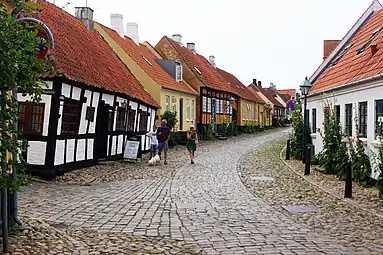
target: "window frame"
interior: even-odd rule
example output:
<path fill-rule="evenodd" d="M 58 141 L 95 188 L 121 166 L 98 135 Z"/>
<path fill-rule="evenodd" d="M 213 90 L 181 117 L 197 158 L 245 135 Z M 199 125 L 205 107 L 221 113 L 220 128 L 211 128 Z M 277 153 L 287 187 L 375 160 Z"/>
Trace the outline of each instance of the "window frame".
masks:
<path fill-rule="evenodd" d="M 189 121 L 191 120 L 191 101 L 190 99 L 186 99 L 185 103 L 186 107 L 186 120 Z"/>
<path fill-rule="evenodd" d="M 79 132 L 80 123 L 81 119 L 82 109 L 82 103 L 79 101 L 75 101 L 70 100 L 72 101 L 64 101 L 61 117 L 61 134 L 66 135 L 77 135 Z M 68 113 L 65 113 L 65 109 L 68 108 L 76 109 L 78 110 L 76 119 L 77 118 L 75 123 L 68 122 L 64 122 L 64 116 Z M 74 130 L 64 130 L 64 126 L 67 125 L 68 127 L 68 123 L 70 125 L 75 125 L 75 126 Z"/>
<path fill-rule="evenodd" d="M 315 134 L 317 129 L 317 109 L 315 108 L 313 108 L 311 112 L 312 122 L 311 127 L 312 125 L 312 134 Z"/>
<path fill-rule="evenodd" d="M 383 99 L 377 99 L 379 100 L 375 100 L 375 138 L 377 135 L 381 135 L 378 132 L 379 125 L 378 120 L 379 116 L 383 116 Z M 379 108 L 378 106 L 382 107 L 381 108 L 381 113 L 378 108 Z"/>
<path fill-rule="evenodd" d="M 191 100 L 191 105 L 190 109 L 191 115 L 191 120 L 195 120 L 195 101 L 193 100 Z"/>
<path fill-rule="evenodd" d="M 182 80 L 182 70 L 183 72 L 182 64 L 178 62 L 176 62 L 176 68 L 175 66 L 176 72 L 175 77 L 177 82 L 182 82 L 183 78 Z"/>
<path fill-rule="evenodd" d="M 148 126 L 148 121 L 149 113 L 146 111 L 141 111 L 140 113 L 139 128 L 139 132 L 147 132 L 148 129 L 147 124 Z"/>
<path fill-rule="evenodd" d="M 363 101 L 365 102 L 359 102 L 359 125 L 358 130 L 361 135 L 362 138 L 367 138 L 368 124 L 367 126 L 368 110 L 368 105 L 367 101 Z"/>
<path fill-rule="evenodd" d="M 135 109 L 128 109 L 127 114 L 128 115 L 127 118 L 127 125 L 126 130 L 129 132 L 134 132 L 135 126 L 136 114 L 137 110 Z"/>
<path fill-rule="evenodd" d="M 353 110 L 353 106 L 350 102 L 350 104 L 345 104 L 345 125 L 344 129 L 345 135 L 350 136 L 352 136 L 352 126 Z"/>
<path fill-rule="evenodd" d="M 341 109 L 340 105 L 335 105 L 334 108 L 335 115 L 335 119 L 336 119 L 339 125 L 340 122 Z"/>
<path fill-rule="evenodd" d="M 171 99 L 171 111 L 174 113 L 178 112 L 177 111 L 177 98 L 174 96 L 172 96 Z"/>
<path fill-rule="evenodd" d="M 169 95 L 165 95 L 165 111 L 170 111 L 170 96 Z"/>
<path fill-rule="evenodd" d="M 19 118 L 18 125 L 18 132 L 23 135 L 42 135 L 43 133 L 44 126 L 45 108 L 45 103 L 37 103 L 37 104 L 30 102 L 19 102 L 18 109 L 18 114 Z M 30 125 L 38 125 L 40 130 L 39 131 L 35 131 L 30 128 Z M 34 116 L 41 116 L 41 119 L 37 120 L 40 122 L 30 122 L 34 120 Z M 33 111 L 35 107 L 39 107 L 37 108 L 41 110 L 41 113 L 37 113 Z M 20 117 L 21 112 L 19 108 L 23 108 L 22 117 Z"/>
<path fill-rule="evenodd" d="M 127 113 L 126 109 L 122 107 L 118 107 L 116 113 L 116 131 L 125 131 L 126 129 L 126 127 Z M 122 120 L 121 118 L 122 116 Z"/>

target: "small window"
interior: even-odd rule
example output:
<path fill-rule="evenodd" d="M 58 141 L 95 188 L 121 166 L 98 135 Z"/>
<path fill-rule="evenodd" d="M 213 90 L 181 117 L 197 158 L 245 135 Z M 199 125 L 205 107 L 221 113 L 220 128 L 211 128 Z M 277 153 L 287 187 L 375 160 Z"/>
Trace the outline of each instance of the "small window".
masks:
<path fill-rule="evenodd" d="M 126 118 L 127 114 L 125 109 L 121 107 L 119 107 L 117 111 L 116 126 L 116 131 L 125 131 L 125 126 Z"/>
<path fill-rule="evenodd" d="M 165 111 L 169 111 L 170 109 L 170 98 L 167 94 L 165 97 Z"/>
<path fill-rule="evenodd" d="M 148 113 L 146 112 L 141 112 L 140 115 L 139 128 L 140 132 L 144 132 L 147 131 L 148 115 Z"/>
<path fill-rule="evenodd" d="M 361 136 L 365 138 L 367 137 L 367 102 L 363 102 L 359 103 L 359 133 L 361 133 Z"/>
<path fill-rule="evenodd" d="M 351 47 L 353 45 L 347 45 L 339 54 L 339 55 L 335 57 L 333 61 L 331 63 L 332 65 L 336 65 L 339 61 L 348 51 Z"/>
<path fill-rule="evenodd" d="M 345 107 L 345 134 L 349 136 L 352 136 L 352 104 L 346 104 Z"/>
<path fill-rule="evenodd" d="M 197 71 L 198 74 L 202 75 L 201 71 L 196 67 L 193 68 Z"/>
<path fill-rule="evenodd" d="M 335 117 L 337 122 L 340 123 L 340 105 L 336 105 L 335 108 Z"/>
<path fill-rule="evenodd" d="M 312 109 L 312 133 L 315 134 L 317 129 L 317 121 L 316 117 L 317 119 L 316 109 L 314 109 L 316 108 Z"/>
<path fill-rule="evenodd" d="M 382 131 L 380 127 L 379 129 L 379 124 L 378 119 L 383 116 L 383 100 L 376 100 L 375 105 L 376 103 L 375 112 L 375 119 L 376 117 L 375 124 L 375 135 L 382 135 Z"/>
<path fill-rule="evenodd" d="M 207 98 L 207 112 L 210 113 L 212 112 L 212 99 L 211 98 Z"/>
<path fill-rule="evenodd" d="M 224 101 L 225 100 L 221 100 L 219 101 L 220 105 L 220 113 L 224 113 L 224 103 L 223 105 Z"/>
<path fill-rule="evenodd" d="M 114 131 L 114 112 L 112 108 L 110 111 L 109 109 L 108 118 L 108 131 L 110 132 Z"/>
<path fill-rule="evenodd" d="M 176 97 L 172 96 L 172 102 L 171 111 L 175 113 L 177 110 L 177 101 Z"/>
<path fill-rule="evenodd" d="M 182 65 L 181 63 L 177 63 L 176 68 L 176 80 L 177 82 L 181 82 L 182 80 Z"/>
<path fill-rule="evenodd" d="M 202 97 L 202 102 L 203 112 L 207 112 L 207 97 Z"/>
<path fill-rule="evenodd" d="M 135 122 L 136 110 L 132 109 L 129 109 L 128 112 L 128 118 L 127 131 L 134 132 Z"/>
<path fill-rule="evenodd" d="M 45 103 L 35 104 L 27 102 L 20 102 L 19 105 L 19 114 L 18 129 L 20 133 L 25 135 L 32 134 L 42 134 L 43 130 Z"/>
<path fill-rule="evenodd" d="M 193 120 L 195 120 L 195 104 L 194 100 L 191 100 L 191 108 L 190 106 L 191 118 Z"/>
<path fill-rule="evenodd" d="M 78 134 L 79 125 L 80 121 L 81 113 L 81 103 L 70 103 L 64 102 L 62 117 L 62 125 L 61 132 L 64 134 Z"/>
<path fill-rule="evenodd" d="M 371 35 L 367 42 L 366 42 L 357 50 L 357 54 L 363 53 L 365 50 L 371 43 L 381 31 L 382 29 L 383 28 L 378 28 L 380 29 L 375 30 Z"/>
<path fill-rule="evenodd" d="M 190 99 L 186 99 L 186 120 L 190 121 L 191 119 L 191 104 Z"/>

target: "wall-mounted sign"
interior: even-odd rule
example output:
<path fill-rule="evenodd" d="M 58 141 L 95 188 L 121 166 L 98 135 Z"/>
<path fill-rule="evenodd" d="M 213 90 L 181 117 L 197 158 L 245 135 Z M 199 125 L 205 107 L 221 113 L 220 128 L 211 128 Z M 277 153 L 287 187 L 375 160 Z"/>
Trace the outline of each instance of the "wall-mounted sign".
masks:
<path fill-rule="evenodd" d="M 51 89 L 43 89 L 43 94 L 50 95 L 54 95 L 56 91 Z"/>

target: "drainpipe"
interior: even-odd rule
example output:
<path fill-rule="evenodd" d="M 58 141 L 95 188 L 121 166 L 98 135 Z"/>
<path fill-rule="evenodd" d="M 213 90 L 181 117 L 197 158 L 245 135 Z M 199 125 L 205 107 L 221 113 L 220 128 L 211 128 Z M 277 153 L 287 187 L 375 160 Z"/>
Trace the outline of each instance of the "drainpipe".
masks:
<path fill-rule="evenodd" d="M 11 195 L 11 203 L 12 207 L 11 209 L 12 217 L 16 224 L 20 226 L 23 224 L 19 218 L 18 217 L 18 194 L 16 191 L 15 193 Z M 14 165 L 12 174 L 15 175 L 17 174 L 15 165 L 18 160 L 18 154 L 16 150 L 13 155 L 13 161 L 15 162 Z M 12 91 L 12 95 L 14 99 L 18 106 L 17 94 L 17 90 L 15 86 L 13 86 Z M 14 122 L 14 130 L 17 131 L 18 129 L 18 122 L 16 119 Z M 17 138 L 17 133 L 16 136 Z"/>

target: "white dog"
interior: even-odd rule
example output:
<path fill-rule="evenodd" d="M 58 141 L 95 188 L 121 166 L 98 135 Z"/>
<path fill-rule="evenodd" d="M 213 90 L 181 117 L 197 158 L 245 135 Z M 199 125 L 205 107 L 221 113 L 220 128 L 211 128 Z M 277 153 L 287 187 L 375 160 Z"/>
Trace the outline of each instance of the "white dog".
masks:
<path fill-rule="evenodd" d="M 160 159 L 159 155 L 157 155 L 155 156 L 149 160 L 148 164 L 151 166 L 152 166 L 156 165 L 160 163 Z"/>

